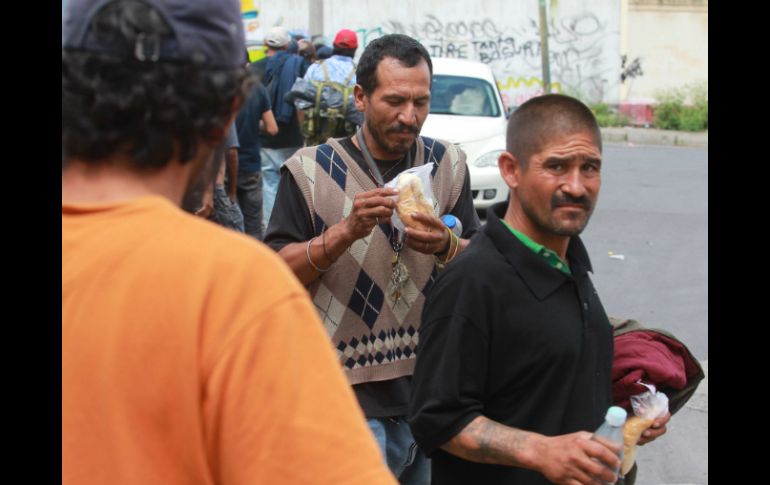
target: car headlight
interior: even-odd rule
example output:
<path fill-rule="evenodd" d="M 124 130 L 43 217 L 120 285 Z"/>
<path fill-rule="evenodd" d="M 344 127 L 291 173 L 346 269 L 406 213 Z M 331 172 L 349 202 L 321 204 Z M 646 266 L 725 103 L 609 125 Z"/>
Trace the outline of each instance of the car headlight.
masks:
<path fill-rule="evenodd" d="M 498 159 L 500 155 L 505 150 L 493 150 L 482 155 L 476 159 L 473 163 L 473 165 L 480 168 L 487 167 L 498 167 Z"/>

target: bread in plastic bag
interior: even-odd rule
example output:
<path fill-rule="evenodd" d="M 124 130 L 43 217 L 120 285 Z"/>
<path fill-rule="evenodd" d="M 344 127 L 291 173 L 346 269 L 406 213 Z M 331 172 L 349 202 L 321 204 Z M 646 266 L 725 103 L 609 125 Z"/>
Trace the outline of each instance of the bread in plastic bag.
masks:
<path fill-rule="evenodd" d="M 635 415 L 628 418 L 623 427 L 624 443 L 624 448 L 623 461 L 621 467 L 621 475 L 625 475 L 632 467 L 635 461 L 636 451 L 636 445 L 644 431 L 648 429 L 653 423 L 655 419 L 664 416 L 668 411 L 668 398 L 666 394 L 656 391 L 656 386 L 638 381 L 638 383 L 648 388 L 648 391 L 630 398 L 632 408 Z"/>
<path fill-rule="evenodd" d="M 426 164 L 408 169 L 400 173 L 383 187 L 390 188 L 395 188 L 399 189 L 399 194 L 391 197 L 397 201 L 397 207 L 391 219 L 395 228 L 402 232 L 407 227 L 422 231 L 430 231 L 431 227 L 425 225 L 411 217 L 412 213 L 417 212 L 436 217 L 436 208 L 431 183 L 431 173 L 435 164 L 431 162 Z"/>

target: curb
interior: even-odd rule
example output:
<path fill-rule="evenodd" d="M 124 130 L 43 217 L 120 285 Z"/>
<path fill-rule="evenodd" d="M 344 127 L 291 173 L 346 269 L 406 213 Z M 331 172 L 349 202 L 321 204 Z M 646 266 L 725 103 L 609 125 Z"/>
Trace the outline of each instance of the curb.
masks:
<path fill-rule="evenodd" d="M 625 143 L 639 145 L 652 145 L 675 146 L 698 148 L 708 148 L 708 130 L 701 132 L 689 132 L 627 127 L 613 128 L 601 128 L 602 138 L 602 142 L 617 143 Z"/>

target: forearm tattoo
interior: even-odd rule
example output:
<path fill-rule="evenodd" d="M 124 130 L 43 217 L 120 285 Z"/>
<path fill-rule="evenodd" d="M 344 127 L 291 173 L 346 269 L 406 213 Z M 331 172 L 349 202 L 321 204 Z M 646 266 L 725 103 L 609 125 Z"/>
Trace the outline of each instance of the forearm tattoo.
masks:
<path fill-rule="evenodd" d="M 530 433 L 503 425 L 482 416 L 476 419 L 463 429 L 460 433 L 447 443 L 447 450 L 464 458 L 475 462 L 516 466 L 521 466 L 519 456 L 526 446 L 526 442 Z"/>

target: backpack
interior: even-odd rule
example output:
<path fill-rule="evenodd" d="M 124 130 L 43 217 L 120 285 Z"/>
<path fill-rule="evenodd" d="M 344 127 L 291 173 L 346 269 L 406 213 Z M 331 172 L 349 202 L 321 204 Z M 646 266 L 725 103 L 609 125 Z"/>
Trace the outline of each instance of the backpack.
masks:
<path fill-rule="evenodd" d="M 345 118 L 350 108 L 349 99 L 354 87 L 349 84 L 355 72 L 355 66 L 353 66 L 343 83 L 331 81 L 325 64 L 321 61 L 320 65 L 325 79 L 321 81 L 310 81 L 316 87 L 316 96 L 314 106 L 304 109 L 304 119 L 300 129 L 307 147 L 325 143 L 327 139 L 331 137 L 335 138 L 349 136 L 356 132 L 357 126 Z M 321 103 L 321 96 L 325 87 L 341 92 L 342 96 L 342 106 L 336 107 L 330 107 Z"/>

